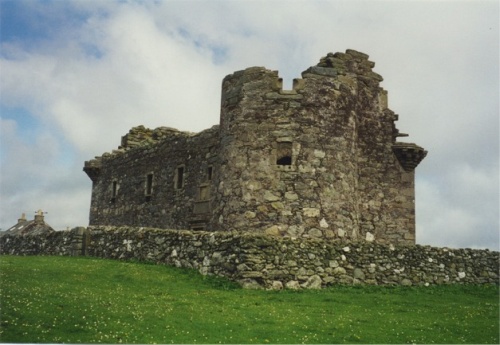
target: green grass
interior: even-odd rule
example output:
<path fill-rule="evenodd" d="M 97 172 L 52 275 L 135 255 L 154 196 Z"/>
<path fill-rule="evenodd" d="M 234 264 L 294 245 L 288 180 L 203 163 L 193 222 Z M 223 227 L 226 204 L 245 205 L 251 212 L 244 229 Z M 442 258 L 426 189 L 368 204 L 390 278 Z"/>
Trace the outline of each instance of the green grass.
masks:
<path fill-rule="evenodd" d="M 499 314 L 498 287 L 486 286 L 385 287 L 349 287 L 341 286 L 319 291 L 262 291 L 244 290 L 221 278 L 203 277 L 192 271 L 162 266 L 88 258 L 54 257 L 24 257 L 0 256 L 1 318 L 0 340 L 4 342 L 137 343 L 495 343 L 499 343 Z"/>

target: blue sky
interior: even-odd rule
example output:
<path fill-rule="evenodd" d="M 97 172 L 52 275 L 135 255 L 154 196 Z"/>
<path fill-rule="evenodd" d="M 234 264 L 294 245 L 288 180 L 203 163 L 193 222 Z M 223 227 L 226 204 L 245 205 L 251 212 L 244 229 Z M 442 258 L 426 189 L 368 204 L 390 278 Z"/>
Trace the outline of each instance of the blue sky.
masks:
<path fill-rule="evenodd" d="M 121 137 L 132 127 L 140 124 L 151 128 L 166 126 L 197 132 L 218 123 L 221 82 L 225 75 L 250 66 L 261 66 L 278 70 L 289 88 L 293 79 L 328 53 L 353 49 L 367 53 L 376 64 L 375 71 L 385 77 L 382 85 L 389 93 L 389 107 L 400 116 L 397 125 L 401 132 L 411 134 L 405 140 L 424 146 L 430 153 L 417 169 L 417 243 L 455 247 L 499 248 L 499 1 L 150 1 L 75 0 L 71 1 L 0 0 L 0 174 L 0 228 L 6 230 L 24 211 L 30 219 L 36 209 L 47 211 L 46 220 L 57 229 L 87 225 L 92 183 L 82 170 L 83 162 L 118 147 Z"/>

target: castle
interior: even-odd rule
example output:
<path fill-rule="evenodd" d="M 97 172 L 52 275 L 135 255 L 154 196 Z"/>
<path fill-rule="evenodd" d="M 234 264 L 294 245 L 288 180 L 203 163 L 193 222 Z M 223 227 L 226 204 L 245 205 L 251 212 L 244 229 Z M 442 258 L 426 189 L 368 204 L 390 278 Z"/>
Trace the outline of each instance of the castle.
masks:
<path fill-rule="evenodd" d="M 368 55 L 352 50 L 342 53 L 329 54 L 316 65 L 303 72 L 301 79 L 294 79 L 293 90 L 284 90 L 278 72 L 259 67 L 252 67 L 226 76 L 222 83 L 220 124 L 199 133 L 188 133 L 165 127 L 150 130 L 141 126 L 133 128 L 122 139 L 118 149 L 85 162 L 84 170 L 93 182 L 89 225 L 110 225 L 217 231 L 243 231 L 258 232 L 276 236 L 375 241 L 380 243 L 415 244 L 415 217 L 414 170 L 428 152 L 414 144 L 395 141 L 403 135 L 395 127 L 398 116 L 388 108 L 387 92 L 378 85 L 383 78 L 372 70 L 374 63 L 368 60 Z"/>

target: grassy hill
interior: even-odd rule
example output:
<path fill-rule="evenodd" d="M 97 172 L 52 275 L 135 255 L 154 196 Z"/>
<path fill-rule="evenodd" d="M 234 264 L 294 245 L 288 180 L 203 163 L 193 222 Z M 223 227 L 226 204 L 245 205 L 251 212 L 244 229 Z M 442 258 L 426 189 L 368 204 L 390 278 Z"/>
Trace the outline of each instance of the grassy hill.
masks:
<path fill-rule="evenodd" d="M 499 288 L 492 286 L 371 287 L 349 287 L 341 286 L 319 291 L 264 291 L 244 290 L 225 279 L 201 276 L 197 272 L 162 266 L 78 257 L 24 257 L 0 256 L 1 342 L 140 343 L 495 343 L 499 343 Z"/>

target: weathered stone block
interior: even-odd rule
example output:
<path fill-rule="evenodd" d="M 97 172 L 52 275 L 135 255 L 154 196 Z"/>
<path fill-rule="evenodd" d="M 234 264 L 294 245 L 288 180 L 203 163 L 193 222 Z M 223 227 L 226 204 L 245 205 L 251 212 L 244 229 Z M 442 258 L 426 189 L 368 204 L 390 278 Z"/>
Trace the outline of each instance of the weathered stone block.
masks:
<path fill-rule="evenodd" d="M 285 285 L 286 288 L 289 289 L 293 290 L 297 290 L 301 288 L 299 282 L 295 280 L 291 280 L 293 281 L 288 281 Z"/>
<path fill-rule="evenodd" d="M 303 212 L 302 212 L 305 217 L 316 217 L 320 215 L 320 210 L 316 208 L 303 208 Z"/>
<path fill-rule="evenodd" d="M 355 268 L 353 272 L 353 278 L 360 279 L 358 280 L 363 280 L 365 279 L 365 275 L 362 269 L 358 268 Z"/>
<path fill-rule="evenodd" d="M 323 236 L 323 234 L 321 230 L 314 228 L 313 228 L 308 231 L 308 235 L 313 238 L 322 238 Z"/>
<path fill-rule="evenodd" d="M 301 284 L 301 288 L 302 287 L 306 289 L 320 289 L 322 285 L 322 281 L 320 277 L 318 275 L 314 275 L 310 277 L 305 283 Z"/>
<path fill-rule="evenodd" d="M 256 290 L 263 289 L 263 288 L 256 280 L 249 278 L 245 279 L 242 279 L 237 282 L 245 289 Z"/>
<path fill-rule="evenodd" d="M 336 275 L 341 276 L 346 274 L 346 270 L 342 267 L 335 267 L 333 270 L 333 274 Z"/>

